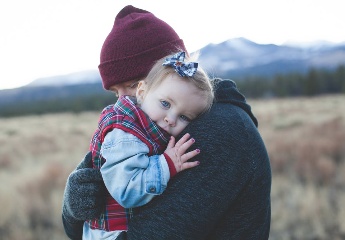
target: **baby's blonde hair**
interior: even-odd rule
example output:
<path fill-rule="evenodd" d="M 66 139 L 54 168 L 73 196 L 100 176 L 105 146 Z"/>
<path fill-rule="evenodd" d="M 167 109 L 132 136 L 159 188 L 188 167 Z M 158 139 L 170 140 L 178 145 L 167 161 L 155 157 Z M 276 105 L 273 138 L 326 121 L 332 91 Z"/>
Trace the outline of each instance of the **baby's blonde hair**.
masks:
<path fill-rule="evenodd" d="M 206 107 L 204 112 L 208 111 L 211 107 L 213 102 L 214 97 L 213 88 L 211 81 L 207 74 L 202 68 L 199 63 L 196 73 L 191 77 L 186 77 L 188 76 L 183 77 L 178 74 L 172 66 L 162 66 L 166 58 L 171 57 L 177 53 L 173 53 L 170 55 L 158 60 L 152 68 L 148 74 L 145 80 L 147 89 L 147 92 L 159 86 L 166 77 L 171 74 L 175 74 L 182 80 L 186 82 L 192 83 L 196 88 L 200 90 L 200 94 L 204 96 L 206 100 Z M 197 61 L 195 55 L 192 57 L 186 55 L 184 61 L 184 62 L 188 62 Z"/>

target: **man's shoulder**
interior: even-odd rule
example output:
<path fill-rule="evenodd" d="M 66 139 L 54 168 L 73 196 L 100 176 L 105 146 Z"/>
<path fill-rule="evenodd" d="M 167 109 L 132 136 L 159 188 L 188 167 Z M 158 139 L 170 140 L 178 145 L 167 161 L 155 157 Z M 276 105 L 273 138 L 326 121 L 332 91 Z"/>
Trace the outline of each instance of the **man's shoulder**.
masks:
<path fill-rule="evenodd" d="M 249 116 L 240 108 L 230 104 L 215 103 L 211 110 L 203 116 L 198 119 L 191 124 L 187 127 L 186 131 L 192 134 L 192 136 L 198 137 L 199 136 L 211 139 L 214 138 L 220 138 L 227 139 L 235 137 L 240 141 L 246 141 L 246 132 L 254 130 L 254 132 L 256 128 Z M 249 127 L 251 129 L 246 129 Z"/>
<path fill-rule="evenodd" d="M 213 126 L 214 127 L 223 127 L 224 129 L 231 128 L 231 126 L 235 125 L 238 127 L 242 126 L 243 127 L 247 126 L 248 125 L 253 127 L 256 128 L 250 116 L 242 108 L 232 104 L 224 103 L 214 103 L 210 111 L 206 114 L 200 119 L 201 124 L 209 124 Z"/>

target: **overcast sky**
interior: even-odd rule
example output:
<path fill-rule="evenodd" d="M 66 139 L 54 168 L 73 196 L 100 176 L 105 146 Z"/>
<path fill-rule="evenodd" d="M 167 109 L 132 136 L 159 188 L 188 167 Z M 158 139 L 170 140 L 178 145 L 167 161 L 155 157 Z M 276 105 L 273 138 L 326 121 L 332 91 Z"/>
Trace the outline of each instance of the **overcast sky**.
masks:
<path fill-rule="evenodd" d="M 279 45 L 288 42 L 307 42 L 324 40 L 336 43 L 345 41 L 345 26 L 344 1 L 340 0 L 214 0 L 206 1 L 195 0 L 181 1 L 143 0 L 132 1 L 115 0 L 13 0 L 0 2 L 0 89 L 18 87 L 26 84 L 38 78 L 71 73 L 86 70 L 97 69 L 100 50 L 104 40 L 111 29 L 116 15 L 123 7 L 129 4 L 149 11 L 165 21 L 173 27 L 184 41 L 188 50 L 192 53 L 210 43 L 219 43 L 232 38 L 243 37 L 261 44 L 271 43 Z"/>

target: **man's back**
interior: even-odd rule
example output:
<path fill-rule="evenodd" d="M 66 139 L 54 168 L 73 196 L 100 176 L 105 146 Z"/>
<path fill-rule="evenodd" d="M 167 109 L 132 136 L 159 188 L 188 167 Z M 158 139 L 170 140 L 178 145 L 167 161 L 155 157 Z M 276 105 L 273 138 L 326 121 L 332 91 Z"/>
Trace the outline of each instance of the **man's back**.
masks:
<path fill-rule="evenodd" d="M 201 149 L 201 154 L 196 157 L 200 162 L 200 166 L 181 173 L 170 181 L 166 192 L 138 210 L 130 221 L 129 230 L 125 236 L 129 239 L 241 239 L 268 239 L 270 224 L 270 205 L 271 171 L 267 152 L 256 126 L 256 120 L 242 96 L 238 93 L 235 85 L 230 80 L 219 84 L 219 90 L 216 95 L 218 101 L 212 108 L 210 112 L 188 126 L 186 131 L 197 140 L 193 147 Z"/>

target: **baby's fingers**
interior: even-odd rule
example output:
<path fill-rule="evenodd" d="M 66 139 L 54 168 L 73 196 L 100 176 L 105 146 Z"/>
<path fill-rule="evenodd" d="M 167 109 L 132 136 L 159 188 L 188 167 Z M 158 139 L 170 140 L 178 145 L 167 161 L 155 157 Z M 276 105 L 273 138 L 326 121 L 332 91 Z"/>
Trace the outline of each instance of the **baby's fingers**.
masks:
<path fill-rule="evenodd" d="M 175 139 L 172 135 L 169 140 L 169 142 L 167 148 L 173 148 L 175 144 Z"/>
<path fill-rule="evenodd" d="M 195 142 L 195 139 L 194 138 L 190 138 L 189 140 L 185 142 L 179 147 L 177 151 L 178 155 L 182 156 Z"/>
<path fill-rule="evenodd" d="M 182 164 L 182 171 L 184 170 L 198 166 L 200 163 L 199 161 L 196 161 L 192 162 L 186 162 Z"/>
<path fill-rule="evenodd" d="M 181 156 L 181 160 L 183 163 L 194 157 L 200 153 L 200 150 L 199 149 L 195 149 L 195 150 L 188 152 L 185 154 Z"/>
<path fill-rule="evenodd" d="M 186 142 L 187 142 L 190 137 L 190 135 L 191 134 L 187 133 L 182 137 L 181 138 L 178 142 L 177 142 L 175 146 L 178 148 L 184 144 Z"/>

